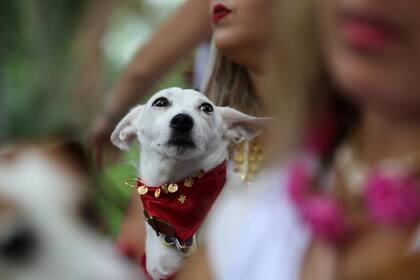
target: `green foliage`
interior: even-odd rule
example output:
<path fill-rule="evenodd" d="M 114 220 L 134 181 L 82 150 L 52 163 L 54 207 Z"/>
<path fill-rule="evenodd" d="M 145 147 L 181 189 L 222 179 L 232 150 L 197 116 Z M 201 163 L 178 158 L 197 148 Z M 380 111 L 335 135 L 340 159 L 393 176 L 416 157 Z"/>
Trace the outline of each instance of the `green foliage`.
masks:
<path fill-rule="evenodd" d="M 0 24 L 1 28 L 0 37 L 2 44 L 0 55 L 1 74 L 0 79 L 0 110 L 7 110 L 7 127 L 0 128 L 6 138 L 26 138 L 44 135 L 62 125 L 69 116 L 64 101 L 68 92 L 63 87 L 69 74 L 68 61 L 72 59 L 69 47 L 86 1 L 79 0 L 71 1 L 66 0 L 18 1 L 0 1 Z"/>
<path fill-rule="evenodd" d="M 98 205 L 101 212 L 107 223 L 108 230 L 112 235 L 116 235 L 118 233 L 126 207 L 127 207 L 130 196 L 134 190 L 125 185 L 125 181 L 128 179 L 135 178 L 137 172 L 135 167 L 138 156 L 138 149 L 133 149 L 132 151 L 123 155 L 121 161 L 116 164 L 109 166 L 99 174 L 98 173 L 97 183 L 100 187 L 101 192 L 97 199 Z"/>

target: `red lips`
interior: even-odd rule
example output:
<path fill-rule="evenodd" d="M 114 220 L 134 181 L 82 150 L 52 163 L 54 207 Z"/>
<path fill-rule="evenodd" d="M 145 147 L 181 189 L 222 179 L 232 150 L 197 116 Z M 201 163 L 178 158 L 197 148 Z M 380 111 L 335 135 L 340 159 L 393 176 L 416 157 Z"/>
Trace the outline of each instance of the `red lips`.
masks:
<path fill-rule="evenodd" d="M 232 12 L 231 10 L 222 4 L 216 4 L 214 7 L 213 11 L 213 15 L 212 17 L 213 23 L 217 23 L 220 21 Z"/>
<path fill-rule="evenodd" d="M 341 28 L 345 39 L 349 45 L 360 50 L 373 51 L 377 51 L 384 50 L 394 45 L 399 39 L 399 29 L 397 25 L 388 18 L 378 13 L 363 10 L 355 12 L 341 13 Z"/>

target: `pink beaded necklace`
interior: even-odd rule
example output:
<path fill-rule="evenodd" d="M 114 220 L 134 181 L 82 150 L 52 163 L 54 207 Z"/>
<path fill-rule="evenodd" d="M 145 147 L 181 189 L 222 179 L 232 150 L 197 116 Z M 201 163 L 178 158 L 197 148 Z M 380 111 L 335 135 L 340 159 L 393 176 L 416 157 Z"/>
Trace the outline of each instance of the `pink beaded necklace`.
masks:
<path fill-rule="evenodd" d="M 334 196 L 323 188 L 313 188 L 320 184 L 318 177 L 321 168 L 319 152 L 327 142 L 324 132 L 323 138 L 311 142 L 307 151 L 290 165 L 288 187 L 290 197 L 302 219 L 309 225 L 314 237 L 339 245 L 348 241 L 354 228 L 344 208 Z M 398 171 L 379 165 L 372 168 L 364 177 L 363 184 L 360 189 L 365 211 L 372 222 L 376 224 L 397 227 L 404 227 L 420 223 L 420 181 L 418 175 L 410 170 Z M 333 131 L 333 125 L 327 123 L 324 127 L 329 127 L 329 132 Z"/>

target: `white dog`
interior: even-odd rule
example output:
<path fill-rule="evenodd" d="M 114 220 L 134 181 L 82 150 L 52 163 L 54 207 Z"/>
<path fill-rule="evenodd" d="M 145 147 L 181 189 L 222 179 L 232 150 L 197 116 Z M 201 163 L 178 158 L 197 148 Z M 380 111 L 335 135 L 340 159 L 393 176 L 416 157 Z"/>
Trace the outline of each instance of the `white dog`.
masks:
<path fill-rule="evenodd" d="M 261 133 L 267 123 L 267 118 L 258 118 L 246 115 L 232 108 L 215 106 L 207 97 L 196 91 L 177 88 L 169 88 L 156 93 L 146 104 L 135 107 L 118 124 L 111 136 L 112 143 L 121 149 L 128 150 L 136 138 L 140 145 L 140 154 L 138 190 L 142 197 L 146 218 L 146 268 L 152 279 L 160 279 L 169 277 L 180 268 L 183 259 L 193 252 L 195 243 L 194 236 L 188 240 L 180 238 L 183 233 L 183 223 L 190 218 L 194 221 L 197 211 L 202 211 L 203 221 L 215 199 L 223 194 L 210 188 L 221 188 L 225 185 L 226 173 L 225 165 L 228 155 L 228 146 L 230 142 L 239 142 L 245 139 L 249 139 Z M 182 217 L 170 217 L 176 222 L 180 219 L 182 225 L 178 228 L 167 220 L 147 212 L 149 208 L 158 212 L 162 209 L 167 211 L 162 215 L 177 215 L 178 211 Z M 207 208 L 196 210 L 196 206 L 208 203 Z M 191 201 L 197 198 L 197 192 L 201 192 L 199 202 Z M 226 185 L 231 183 L 230 177 Z"/>
<path fill-rule="evenodd" d="M 17 280 L 132 280 L 143 279 L 138 268 L 116 251 L 112 243 L 99 234 L 92 215 L 89 193 L 87 188 L 88 180 L 86 164 L 81 164 L 75 150 L 61 146 L 53 147 L 26 146 L 22 147 L 4 148 L 0 152 L 0 279 Z"/>

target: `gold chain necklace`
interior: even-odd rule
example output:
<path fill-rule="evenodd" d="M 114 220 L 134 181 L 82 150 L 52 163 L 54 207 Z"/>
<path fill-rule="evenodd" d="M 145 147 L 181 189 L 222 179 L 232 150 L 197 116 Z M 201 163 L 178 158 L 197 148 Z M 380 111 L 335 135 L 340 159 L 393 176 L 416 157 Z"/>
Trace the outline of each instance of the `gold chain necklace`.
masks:
<path fill-rule="evenodd" d="M 261 136 L 260 136 L 250 140 L 246 140 L 238 144 L 234 145 L 231 151 L 231 157 L 233 161 L 234 165 L 234 171 L 240 174 L 242 180 L 246 182 L 250 182 L 254 178 L 256 173 L 260 170 L 265 158 L 263 148 L 263 142 Z"/>

